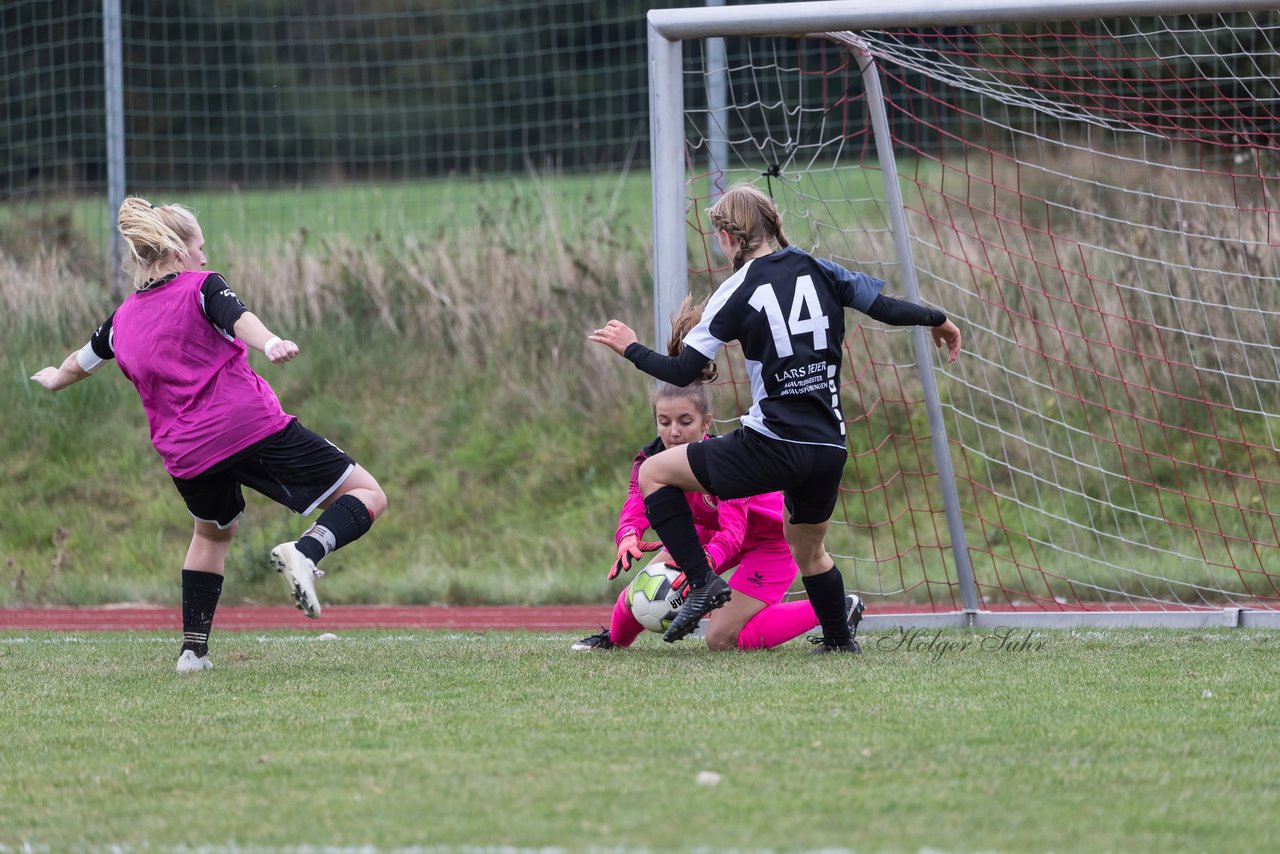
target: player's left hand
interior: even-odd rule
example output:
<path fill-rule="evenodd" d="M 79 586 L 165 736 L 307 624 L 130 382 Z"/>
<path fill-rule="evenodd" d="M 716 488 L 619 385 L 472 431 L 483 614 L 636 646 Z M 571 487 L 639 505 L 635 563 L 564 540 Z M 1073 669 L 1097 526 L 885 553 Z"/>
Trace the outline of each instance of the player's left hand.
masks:
<path fill-rule="evenodd" d="M 609 572 L 606 580 L 612 580 L 622 573 L 629 571 L 634 561 L 640 559 L 644 553 L 660 550 L 662 543 L 653 541 L 643 541 L 635 534 L 629 534 L 618 543 L 616 559 Z"/>
<path fill-rule="evenodd" d="M 936 347 L 941 347 L 945 344 L 948 350 L 948 363 L 954 362 L 960 353 L 961 345 L 961 334 L 958 327 L 949 319 L 942 324 L 931 329 L 931 334 Z"/>
<path fill-rule="evenodd" d="M 53 366 L 48 366 L 40 370 L 29 378 L 36 382 L 46 389 L 52 391 L 56 391 L 59 387 L 57 381 L 58 373 L 59 369 Z"/>
<path fill-rule="evenodd" d="M 299 346 L 294 342 L 290 340 L 279 340 L 272 343 L 265 354 L 271 363 L 278 364 L 289 361 L 299 354 Z"/>
<path fill-rule="evenodd" d="M 588 340 L 606 345 L 621 356 L 629 345 L 638 341 L 636 334 L 630 327 L 620 321 L 611 319 L 601 328 L 597 329 L 588 336 Z"/>

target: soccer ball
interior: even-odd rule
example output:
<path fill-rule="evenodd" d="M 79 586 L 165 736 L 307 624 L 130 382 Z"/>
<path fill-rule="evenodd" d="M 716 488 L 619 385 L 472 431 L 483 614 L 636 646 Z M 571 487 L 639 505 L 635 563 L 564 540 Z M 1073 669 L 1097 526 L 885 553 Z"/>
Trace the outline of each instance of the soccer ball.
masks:
<path fill-rule="evenodd" d="M 665 632 L 685 598 L 686 587 L 678 591 L 672 591 L 672 585 L 679 575 L 678 570 L 668 568 L 661 560 L 652 562 L 637 572 L 626 590 L 626 601 L 634 617 L 647 630 L 660 633 Z"/>

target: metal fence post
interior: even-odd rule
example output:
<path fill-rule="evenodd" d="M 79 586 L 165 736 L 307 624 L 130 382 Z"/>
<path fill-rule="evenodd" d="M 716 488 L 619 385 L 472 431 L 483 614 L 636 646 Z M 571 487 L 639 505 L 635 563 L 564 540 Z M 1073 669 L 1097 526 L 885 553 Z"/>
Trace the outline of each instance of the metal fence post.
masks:
<path fill-rule="evenodd" d="M 119 209 L 125 197 L 124 101 L 123 96 L 123 62 L 120 0 L 103 0 L 104 90 L 107 169 L 107 188 L 108 226 L 110 230 L 107 273 L 113 297 L 120 301 L 124 295 L 124 278 L 121 266 L 124 250 L 124 241 L 115 225 Z"/>

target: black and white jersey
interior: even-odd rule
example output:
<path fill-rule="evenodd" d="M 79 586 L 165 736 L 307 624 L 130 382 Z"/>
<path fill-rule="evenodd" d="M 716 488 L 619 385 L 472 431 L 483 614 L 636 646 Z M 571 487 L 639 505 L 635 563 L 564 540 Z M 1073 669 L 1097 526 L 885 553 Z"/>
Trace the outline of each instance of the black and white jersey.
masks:
<path fill-rule="evenodd" d="M 212 325 L 228 340 L 234 340 L 234 328 L 237 321 L 248 310 L 220 274 L 211 272 L 200 286 L 200 299 L 201 309 Z M 92 334 L 88 343 L 78 352 L 77 361 L 82 370 L 91 372 L 101 365 L 104 360 L 114 359 L 114 311 Z M 178 276 L 174 274 L 157 281 L 150 289 L 162 287 Z"/>
<path fill-rule="evenodd" d="M 742 425 L 769 437 L 790 442 L 845 447 L 845 427 L 839 393 L 846 306 L 867 314 L 884 284 L 880 279 L 846 269 L 830 260 L 815 258 L 796 248 L 790 247 L 751 260 L 718 288 L 707 303 L 700 323 L 685 338 L 683 344 L 712 360 L 727 341 L 739 340 L 749 375 L 753 401 L 749 411 L 741 417 Z"/>

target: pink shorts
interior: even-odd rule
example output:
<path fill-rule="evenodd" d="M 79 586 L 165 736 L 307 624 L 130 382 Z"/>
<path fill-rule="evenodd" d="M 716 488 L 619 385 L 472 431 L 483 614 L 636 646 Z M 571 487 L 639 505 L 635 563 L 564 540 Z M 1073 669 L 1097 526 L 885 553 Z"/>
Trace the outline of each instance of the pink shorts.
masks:
<path fill-rule="evenodd" d="M 771 605 L 781 602 L 796 578 L 798 570 L 786 541 L 780 538 L 746 544 L 738 556 L 739 564 L 727 581 L 731 590 L 738 591 Z"/>

